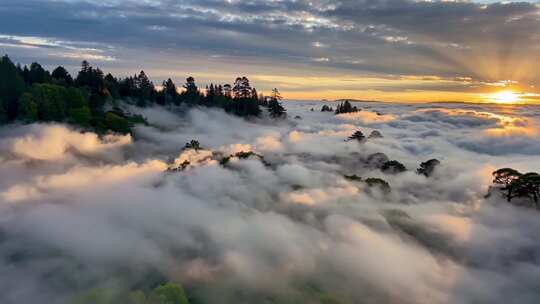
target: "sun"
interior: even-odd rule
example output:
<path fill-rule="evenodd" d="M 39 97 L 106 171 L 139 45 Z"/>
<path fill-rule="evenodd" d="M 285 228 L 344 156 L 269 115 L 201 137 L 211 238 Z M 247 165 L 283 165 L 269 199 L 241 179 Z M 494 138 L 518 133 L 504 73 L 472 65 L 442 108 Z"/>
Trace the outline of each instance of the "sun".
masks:
<path fill-rule="evenodd" d="M 500 91 L 502 92 L 495 93 L 491 95 L 491 97 L 495 102 L 500 103 L 514 103 L 518 101 L 520 96 L 516 93 L 511 91 Z"/>

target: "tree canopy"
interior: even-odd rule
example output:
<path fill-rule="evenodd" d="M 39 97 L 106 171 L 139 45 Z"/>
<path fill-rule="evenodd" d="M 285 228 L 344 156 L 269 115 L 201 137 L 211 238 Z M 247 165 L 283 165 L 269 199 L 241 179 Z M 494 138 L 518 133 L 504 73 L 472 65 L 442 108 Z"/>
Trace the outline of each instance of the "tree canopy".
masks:
<path fill-rule="evenodd" d="M 345 100 L 345 101 L 339 104 L 336 108 L 335 114 L 351 113 L 360 111 L 359 110 L 356 106 L 352 106 L 351 103 L 347 100 Z"/>
<path fill-rule="evenodd" d="M 502 193 L 508 202 L 512 202 L 516 198 L 522 198 L 527 200 L 533 204 L 536 209 L 540 209 L 540 175 L 535 172 L 531 172 L 523 174 L 516 170 L 511 168 L 502 168 L 493 172 L 493 184 L 499 185 L 501 193 Z"/>
<path fill-rule="evenodd" d="M 282 98 L 278 90 L 274 88 L 269 104 L 264 102 L 267 98 L 252 87 L 247 76 L 238 77 L 232 86 L 228 84 L 210 84 L 205 93 L 200 91 L 193 76 L 187 77 L 181 93 L 171 77 L 162 82 L 162 89 L 158 91 L 148 76 L 143 70 L 133 76 L 118 79 L 111 74 L 105 76 L 101 69 L 92 67 L 88 61 L 83 61 L 75 79 L 63 66 L 58 66 L 51 73 L 35 62 L 29 66 L 16 66 L 6 54 L 0 58 L 0 117 L 0 124 L 17 120 L 29 123 L 40 121 L 50 121 L 71 123 L 100 132 L 112 131 L 129 134 L 134 124 L 140 122 L 145 123 L 144 119 L 127 114 L 118 109 L 112 111 L 108 109 L 123 102 L 145 107 L 157 104 L 162 105 L 219 107 L 232 114 L 240 116 L 258 116 L 261 112 L 260 105 L 267 105 L 270 116 L 274 118 L 286 116 L 286 111 L 281 102 Z"/>

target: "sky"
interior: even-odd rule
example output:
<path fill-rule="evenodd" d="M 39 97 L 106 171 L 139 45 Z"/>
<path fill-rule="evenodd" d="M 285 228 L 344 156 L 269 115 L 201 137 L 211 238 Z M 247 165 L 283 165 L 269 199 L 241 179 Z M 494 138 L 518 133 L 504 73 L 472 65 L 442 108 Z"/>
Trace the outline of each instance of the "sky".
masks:
<path fill-rule="evenodd" d="M 59 123 L 0 126 L 0 287 L 0 303 L 129 303 L 121 300 L 97 301 L 90 294 L 112 294 L 151 287 L 164 281 L 182 282 L 192 303 L 392 303 L 438 304 L 459 303 L 539 303 L 540 249 L 538 211 L 515 205 L 531 201 L 514 199 L 510 205 L 500 193 L 492 189 L 492 171 L 509 166 L 523 172 L 540 172 L 539 107 L 509 105 L 356 103 L 363 111 L 338 115 L 320 111 L 321 102 L 284 101 L 289 117 L 277 121 L 264 117 L 248 120 L 211 108 L 192 108 L 180 114 L 160 106 L 146 108 L 128 107 L 131 113 L 144 115 L 150 124 L 135 126 L 133 135 L 112 134 L 101 136 Z M 415 173 L 420 163 L 436 157 L 440 163 L 429 177 Z M 344 175 L 387 180 L 390 192 L 357 180 L 347 179 Z M 385 160 L 397 160 L 409 170 L 398 174 L 380 170 Z M 382 136 L 359 141 L 344 141 L 358 130 L 368 136 L 376 129 Z M 223 165 L 222 158 L 241 151 L 259 154 L 243 159 L 233 156 Z M 201 149 L 180 149 L 191 139 L 199 140 Z M 74 296 L 87 293 L 89 301 L 73 301 Z M 185 169 L 167 171 L 187 162 Z M 321 294 L 335 300 L 322 301 Z"/>
<path fill-rule="evenodd" d="M 202 87 L 210 82 L 231 83 L 235 77 L 246 75 L 259 90 L 267 92 L 277 86 L 288 99 L 335 99 L 342 98 L 410 102 L 446 101 L 467 102 L 517 102 L 540 103 L 540 7 L 538 2 L 496 1 L 326 0 L 136 0 L 0 0 L 0 53 L 7 53 L 16 61 L 25 64 L 37 61 L 49 67 L 63 65 L 75 73 L 83 58 L 108 72 L 124 76 L 134 74 L 144 69 L 156 84 L 170 77 L 180 84 L 191 74 Z"/>

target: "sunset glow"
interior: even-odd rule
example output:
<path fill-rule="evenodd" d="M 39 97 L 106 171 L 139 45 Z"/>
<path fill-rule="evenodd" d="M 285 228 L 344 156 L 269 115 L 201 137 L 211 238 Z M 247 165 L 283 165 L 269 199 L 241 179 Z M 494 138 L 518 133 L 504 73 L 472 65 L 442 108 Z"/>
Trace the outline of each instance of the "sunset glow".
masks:
<path fill-rule="evenodd" d="M 510 104 L 518 102 L 520 99 L 518 94 L 514 92 L 510 91 L 501 91 L 503 92 L 499 92 L 492 95 L 493 100 L 498 103 L 506 104 Z"/>

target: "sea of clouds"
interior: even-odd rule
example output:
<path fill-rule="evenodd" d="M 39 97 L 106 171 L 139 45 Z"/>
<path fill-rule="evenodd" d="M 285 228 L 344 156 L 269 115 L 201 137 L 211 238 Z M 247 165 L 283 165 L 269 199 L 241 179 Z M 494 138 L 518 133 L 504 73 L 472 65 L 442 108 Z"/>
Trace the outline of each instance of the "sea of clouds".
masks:
<path fill-rule="evenodd" d="M 497 194 L 485 199 L 493 170 L 509 166 L 524 172 L 540 170 L 540 107 L 499 105 L 358 103 L 361 112 L 341 115 L 320 112 L 321 102 L 285 102 L 289 117 L 281 121 L 266 119 L 244 120 L 213 109 L 197 109 L 181 112 L 162 108 L 130 109 L 147 117 L 149 126 L 137 126 L 133 136 L 109 135 L 102 137 L 57 124 L 9 125 L 0 130 L 0 303 L 71 303 L 76 294 L 91 289 L 134 290 L 165 281 L 182 282 L 190 297 L 205 303 L 319 303 L 318 295 L 329 294 L 345 303 L 538 303 L 540 299 L 540 214 L 534 210 L 508 205 Z M 410 170 L 399 174 L 385 174 L 368 162 L 368 155 L 379 152 L 402 163 Z M 343 176 L 381 177 L 391 185 L 391 194 Z M 414 173 L 420 162 L 437 157 L 442 163 L 429 178 Z M 377 129 L 385 136 L 361 142 L 344 140 L 358 129 L 367 135 Z M 233 158 L 225 165 L 219 163 L 219 157 L 251 151 L 265 157 Z M 199 140 L 203 150 L 183 150 L 185 143 L 193 139 Z M 166 170 L 189 161 L 185 170 Z"/>

